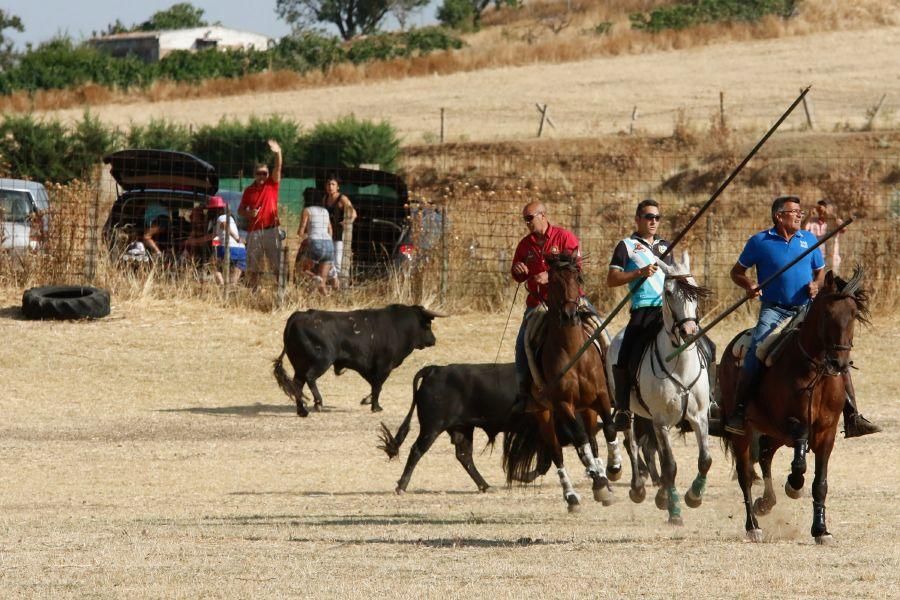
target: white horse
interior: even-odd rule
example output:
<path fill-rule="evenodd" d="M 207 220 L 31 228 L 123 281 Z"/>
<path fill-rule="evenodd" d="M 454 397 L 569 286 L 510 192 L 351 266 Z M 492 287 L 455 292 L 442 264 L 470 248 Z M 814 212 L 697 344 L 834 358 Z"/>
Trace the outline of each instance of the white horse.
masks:
<path fill-rule="evenodd" d="M 669 428 L 686 419 L 695 433 L 699 449 L 698 474 L 685 495 L 685 503 L 693 509 L 701 504 L 706 485 L 706 477 L 712 462 L 709 450 L 708 419 L 710 388 L 707 359 L 695 342 L 670 362 L 664 359 L 687 338 L 698 331 L 697 316 L 697 300 L 708 295 L 710 290 L 698 286 L 690 273 L 689 257 L 685 251 L 681 263 L 671 267 L 658 261 L 658 265 L 666 274 L 662 307 L 664 326 L 643 354 L 638 372 L 639 390 L 631 390 L 630 407 L 635 416 L 651 420 L 660 453 L 661 485 L 656 496 L 656 507 L 668 511 L 670 525 L 682 525 L 680 500 L 675 481 L 677 468 L 669 439 Z M 646 494 L 638 466 L 638 451 L 632 425 L 625 437 L 632 465 L 632 480 L 629 495 L 633 502 L 642 502 Z M 607 363 L 610 386 L 614 386 L 610 368 L 616 364 L 624 333 L 623 329 L 612 340 Z"/>

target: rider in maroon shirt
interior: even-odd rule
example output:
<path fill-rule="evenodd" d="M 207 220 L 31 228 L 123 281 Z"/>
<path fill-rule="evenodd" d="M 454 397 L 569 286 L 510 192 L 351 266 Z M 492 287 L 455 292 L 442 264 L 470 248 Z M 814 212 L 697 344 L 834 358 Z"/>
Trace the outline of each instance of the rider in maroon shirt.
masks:
<path fill-rule="evenodd" d="M 525 328 L 528 314 L 547 299 L 548 267 L 545 261 L 545 256 L 557 254 L 570 254 L 576 256 L 580 262 L 580 242 L 574 234 L 564 229 L 550 224 L 543 204 L 539 202 L 531 202 L 523 208 L 523 219 L 530 232 L 519 242 L 512 261 L 511 276 L 517 283 L 525 283 L 527 293 L 525 314 L 520 326 L 516 342 L 515 360 L 520 399 L 524 401 L 530 396 L 532 380 L 525 350 Z"/>

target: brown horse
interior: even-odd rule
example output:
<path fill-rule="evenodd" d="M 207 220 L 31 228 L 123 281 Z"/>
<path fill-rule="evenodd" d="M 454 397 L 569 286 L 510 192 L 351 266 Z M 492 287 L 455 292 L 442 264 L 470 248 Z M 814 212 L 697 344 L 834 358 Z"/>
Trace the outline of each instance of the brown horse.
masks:
<path fill-rule="evenodd" d="M 745 435 L 728 437 L 725 442 L 736 458 L 738 479 L 743 493 L 746 512 L 746 531 L 749 541 L 762 541 L 762 533 L 755 515 L 766 515 L 776 502 L 771 476 L 771 461 L 780 446 L 793 446 L 794 457 L 784 489 L 788 496 L 795 499 L 800 497 L 806 470 L 806 452 L 811 449 L 815 454 L 815 475 L 812 487 L 813 503 L 813 519 L 811 533 L 817 544 L 829 543 L 832 538 L 826 527 L 825 514 L 827 468 L 845 398 L 845 391 L 841 374 L 852 366 L 850 358 L 856 321 L 868 323 L 867 292 L 859 287 L 863 273 L 858 266 L 852 278 L 845 282 L 828 271 L 823 288 L 818 293 L 797 333 L 787 340 L 777 360 L 761 374 L 759 393 L 747 407 L 747 426 Z M 724 413 L 733 410 L 735 389 L 739 367 L 732 354 L 733 339 L 725 351 L 719 372 Z M 754 432 L 761 435 L 759 460 L 765 483 L 764 495 L 751 505 L 752 464 L 750 448 Z"/>
<path fill-rule="evenodd" d="M 533 390 L 531 403 L 522 417 L 505 435 L 503 461 L 508 483 L 527 480 L 534 472 L 535 463 L 539 467 L 554 462 L 562 486 L 564 498 L 570 511 L 577 510 L 580 500 L 564 467 L 561 438 L 572 441 L 582 462 L 593 481 L 594 499 L 608 506 L 614 502 L 608 476 L 618 478 L 621 472 L 606 471 L 595 441 L 598 428 L 598 414 L 603 418 L 607 442 L 615 442 L 615 432 L 611 427 L 611 408 L 602 356 L 593 348 L 588 349 L 571 368 L 560 377 L 565 366 L 588 338 L 578 311 L 582 304 L 580 267 L 577 258 L 564 254 L 547 258 L 549 273 L 546 324 L 546 337 L 540 350 L 540 372 L 546 387 Z"/>

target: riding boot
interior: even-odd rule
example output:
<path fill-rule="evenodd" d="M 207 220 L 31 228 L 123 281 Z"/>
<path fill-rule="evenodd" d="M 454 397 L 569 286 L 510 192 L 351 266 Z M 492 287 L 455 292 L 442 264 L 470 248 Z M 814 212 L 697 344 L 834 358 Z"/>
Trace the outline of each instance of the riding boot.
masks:
<path fill-rule="evenodd" d="M 631 383 L 629 373 L 627 368 L 617 366 L 613 366 L 612 370 L 615 393 L 615 404 L 614 423 L 616 431 L 627 431 L 631 424 L 633 416 L 630 410 L 630 399 Z"/>
<path fill-rule="evenodd" d="M 729 415 L 725 423 L 725 431 L 737 435 L 744 435 L 744 429 L 746 408 L 750 400 L 756 395 L 758 378 L 754 376 L 748 376 L 746 372 L 741 369 L 735 388 L 735 404 L 734 408 Z"/>
<path fill-rule="evenodd" d="M 881 428 L 868 420 L 859 413 L 856 404 L 855 393 L 849 370 L 842 374 L 842 376 L 845 387 L 845 404 L 843 409 L 845 438 L 857 437 L 869 434 L 880 432 Z"/>
<path fill-rule="evenodd" d="M 523 413 L 527 409 L 529 401 L 531 398 L 531 391 L 533 380 L 529 371 L 519 382 L 518 389 L 511 413 Z"/>

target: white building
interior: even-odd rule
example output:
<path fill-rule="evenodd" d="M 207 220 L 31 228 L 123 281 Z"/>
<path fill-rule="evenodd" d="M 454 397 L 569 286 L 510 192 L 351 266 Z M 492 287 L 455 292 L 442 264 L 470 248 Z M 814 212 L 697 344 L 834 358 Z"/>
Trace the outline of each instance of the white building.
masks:
<path fill-rule="evenodd" d="M 248 49 L 265 50 L 273 40 L 264 35 L 216 26 L 207 26 L 197 28 L 156 31 L 140 31 L 116 34 L 95 38 L 89 41 L 97 49 L 117 57 L 123 57 L 132 54 L 149 63 L 158 61 L 171 51 L 178 50 L 194 51 L 213 48 L 220 49 Z"/>

